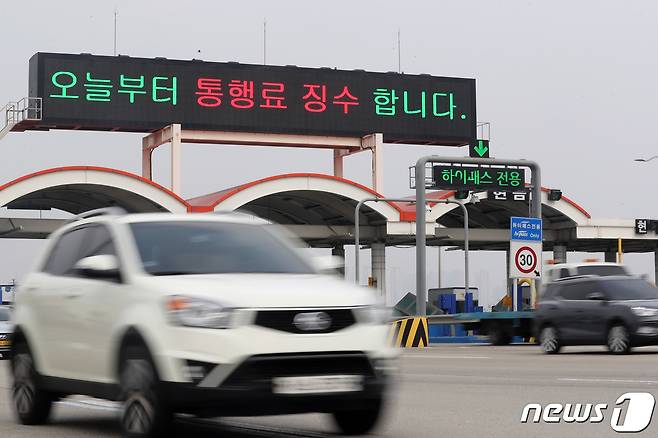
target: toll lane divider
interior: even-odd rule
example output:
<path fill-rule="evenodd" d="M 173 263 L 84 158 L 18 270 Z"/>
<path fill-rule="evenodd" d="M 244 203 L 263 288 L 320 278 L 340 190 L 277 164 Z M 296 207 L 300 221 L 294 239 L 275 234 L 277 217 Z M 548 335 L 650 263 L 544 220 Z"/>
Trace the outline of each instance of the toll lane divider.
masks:
<path fill-rule="evenodd" d="M 428 322 L 426 317 L 410 317 L 393 321 L 389 334 L 389 343 L 397 347 L 406 348 L 423 348 L 428 346 L 429 342 Z"/>

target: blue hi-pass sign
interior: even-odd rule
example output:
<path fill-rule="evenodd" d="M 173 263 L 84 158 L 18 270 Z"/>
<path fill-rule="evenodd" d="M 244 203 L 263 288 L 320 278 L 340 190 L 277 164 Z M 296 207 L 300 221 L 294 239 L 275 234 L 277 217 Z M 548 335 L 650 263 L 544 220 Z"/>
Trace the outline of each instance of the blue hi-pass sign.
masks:
<path fill-rule="evenodd" d="M 542 242 L 542 219 L 521 217 L 511 217 L 510 228 L 510 239 L 513 241 L 519 241 Z"/>

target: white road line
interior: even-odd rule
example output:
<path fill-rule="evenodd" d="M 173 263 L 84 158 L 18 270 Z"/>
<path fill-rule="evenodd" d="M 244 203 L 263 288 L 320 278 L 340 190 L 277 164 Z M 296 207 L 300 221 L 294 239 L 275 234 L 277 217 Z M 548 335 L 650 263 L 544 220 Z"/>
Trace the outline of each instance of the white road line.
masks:
<path fill-rule="evenodd" d="M 309 432 L 297 429 L 281 428 L 273 426 L 268 426 L 260 424 L 251 424 L 238 421 L 224 420 L 219 421 L 214 419 L 198 419 L 182 418 L 182 421 L 187 421 L 196 424 L 202 424 L 219 427 L 236 429 L 239 432 L 258 433 L 258 436 L 272 436 L 277 437 L 282 436 L 291 437 L 293 436 L 315 438 L 323 438 L 333 436 L 325 433 L 315 432 Z M 65 400 L 57 402 L 57 404 L 84 409 L 117 412 L 122 408 L 119 403 L 93 399 L 88 400 Z"/>
<path fill-rule="evenodd" d="M 94 410 L 110 411 L 115 412 L 119 411 L 121 408 L 118 403 L 98 401 L 64 400 L 57 402 L 57 404 L 73 407 Z"/>
<path fill-rule="evenodd" d="M 468 379 L 472 382 L 479 381 L 498 381 L 517 382 L 532 381 L 536 383 L 537 379 L 532 377 L 513 377 L 503 376 L 481 375 L 467 375 L 431 373 L 419 373 L 407 372 L 400 370 L 397 377 L 403 378 L 407 377 L 418 378 L 457 379 Z M 552 380 L 560 382 L 603 383 L 641 384 L 652 385 L 658 385 L 658 380 L 641 380 L 627 379 L 575 378 L 558 378 Z M 552 379 L 548 378 L 545 381 Z"/>
<path fill-rule="evenodd" d="M 458 379 L 465 379 L 470 380 L 466 383 L 471 383 L 475 381 L 489 380 L 494 381 L 505 381 L 512 382 L 516 381 L 520 382 L 531 381 L 536 383 L 537 379 L 532 377 L 522 378 L 517 377 L 499 376 L 476 375 L 462 374 L 451 374 L 429 373 L 420 373 L 406 372 L 403 368 L 396 374 L 400 378 L 412 377 L 417 378 L 430 378 L 449 379 L 453 380 Z M 454 383 L 465 383 L 458 381 Z"/>
<path fill-rule="evenodd" d="M 639 384 L 643 384 L 654 385 L 658 384 L 658 380 L 641 380 L 619 379 L 583 378 L 558 378 L 557 381 L 581 382 L 600 383 L 618 383 Z"/>
<path fill-rule="evenodd" d="M 432 355 L 410 354 L 404 354 L 403 357 L 406 358 L 434 359 L 489 359 L 492 357 L 487 356 L 483 356 L 461 355 Z"/>
<path fill-rule="evenodd" d="M 271 436 L 282 436 L 290 437 L 295 436 L 313 438 L 322 438 L 334 436 L 333 435 L 321 432 L 307 431 L 299 429 L 286 427 L 282 428 L 275 426 L 269 426 L 261 424 L 255 424 L 237 421 L 223 419 L 218 421 L 210 419 L 205 423 L 210 424 L 216 424 L 220 426 L 226 426 L 237 429 L 238 432 L 242 432 L 246 431 L 251 432 L 255 432 L 261 435 L 271 434 Z M 194 420 L 200 422 L 204 420 Z"/>

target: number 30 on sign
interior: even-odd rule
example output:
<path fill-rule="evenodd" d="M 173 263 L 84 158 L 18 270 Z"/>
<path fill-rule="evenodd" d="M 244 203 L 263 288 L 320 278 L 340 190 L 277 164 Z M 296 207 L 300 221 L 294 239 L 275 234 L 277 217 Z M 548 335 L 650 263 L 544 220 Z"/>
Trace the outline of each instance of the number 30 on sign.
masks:
<path fill-rule="evenodd" d="M 541 277 L 542 265 L 542 242 L 518 241 L 510 241 L 510 259 L 509 263 L 510 269 L 510 278 L 537 278 Z"/>

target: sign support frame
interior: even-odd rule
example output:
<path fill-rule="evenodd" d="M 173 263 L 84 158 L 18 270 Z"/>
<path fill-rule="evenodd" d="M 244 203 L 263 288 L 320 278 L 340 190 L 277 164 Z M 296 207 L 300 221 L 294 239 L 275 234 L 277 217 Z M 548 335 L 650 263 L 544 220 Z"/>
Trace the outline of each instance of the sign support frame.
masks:
<path fill-rule="evenodd" d="M 424 206 L 426 199 L 425 170 L 426 163 L 476 164 L 495 165 L 507 165 L 523 167 L 528 167 L 531 171 L 531 188 L 532 192 L 531 207 L 531 217 L 542 218 L 541 185 L 541 170 L 538 163 L 530 160 L 513 160 L 490 158 L 450 157 L 435 155 L 429 155 L 418 159 L 415 166 L 416 194 L 416 289 L 417 300 L 416 314 L 422 316 L 426 315 L 426 301 L 427 297 L 426 280 L 426 220 L 422 220 L 426 217 Z"/>
<path fill-rule="evenodd" d="M 154 150 L 167 143 L 171 143 L 171 190 L 175 193 L 180 194 L 182 177 L 181 172 L 181 155 L 182 143 L 222 144 L 256 146 L 316 148 L 333 149 L 333 162 L 334 176 L 343 178 L 343 164 L 344 158 L 353 154 L 369 150 L 372 154 L 371 164 L 372 184 L 373 190 L 378 193 L 383 193 L 383 133 L 375 133 L 360 137 L 320 136 L 314 135 L 286 134 L 200 130 L 183 129 L 180 124 L 171 124 L 142 138 L 142 177 L 153 181 L 152 166 L 152 155 Z"/>

